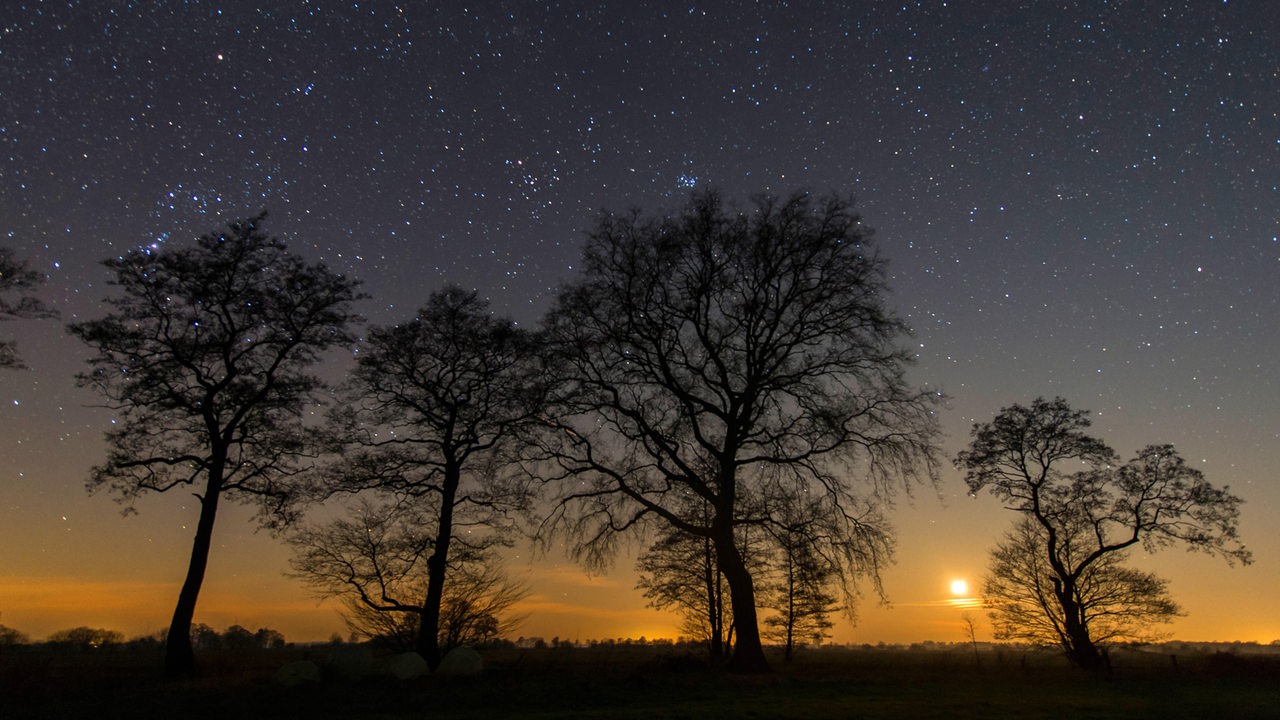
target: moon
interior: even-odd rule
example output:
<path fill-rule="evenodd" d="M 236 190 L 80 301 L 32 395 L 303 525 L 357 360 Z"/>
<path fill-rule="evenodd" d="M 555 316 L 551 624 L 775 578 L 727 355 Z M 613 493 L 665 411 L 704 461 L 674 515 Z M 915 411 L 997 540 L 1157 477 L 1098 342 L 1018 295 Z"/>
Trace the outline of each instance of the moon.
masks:
<path fill-rule="evenodd" d="M 953 579 L 950 584 L 950 590 L 953 595 L 959 597 L 967 596 L 969 592 L 968 582 L 963 579 Z"/>

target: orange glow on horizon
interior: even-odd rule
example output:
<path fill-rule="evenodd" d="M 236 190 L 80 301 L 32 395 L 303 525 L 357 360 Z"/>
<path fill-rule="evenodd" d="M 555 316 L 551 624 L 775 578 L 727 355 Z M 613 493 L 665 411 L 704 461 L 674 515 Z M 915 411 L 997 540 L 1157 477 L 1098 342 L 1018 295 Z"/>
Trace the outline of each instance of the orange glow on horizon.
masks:
<path fill-rule="evenodd" d="M 85 625 L 121 631 L 127 638 L 153 634 L 166 628 L 179 584 L 162 582 L 82 580 L 68 577 L 0 576 L 0 622 L 38 641 L 59 630 Z M 561 638 L 579 642 L 625 638 L 679 639 L 677 615 L 648 608 L 638 593 L 620 592 L 626 583 L 599 582 L 600 590 L 612 586 L 612 603 L 599 605 L 600 598 L 588 598 L 589 605 L 560 593 L 535 593 L 512 609 L 514 613 L 528 616 L 511 634 L 515 637 Z M 340 604 L 331 600 L 319 601 L 300 592 L 269 591 L 224 583 L 205 588 L 195 620 L 220 630 L 235 624 L 254 630 L 265 627 L 281 631 L 290 642 L 324 641 L 336 634 L 345 638 L 349 632 L 339 614 Z M 964 626 L 955 610 L 981 610 L 978 598 L 960 597 L 942 600 L 863 606 L 856 626 L 839 614 L 830 642 L 840 644 L 938 642 L 963 641 Z M 1172 639 L 1199 642 L 1253 642 L 1267 644 L 1276 639 L 1277 627 L 1231 625 L 1231 618 L 1212 617 L 1201 611 L 1198 623 L 1177 622 Z M 974 612 L 979 639 L 990 639 L 990 630 L 984 613 Z"/>

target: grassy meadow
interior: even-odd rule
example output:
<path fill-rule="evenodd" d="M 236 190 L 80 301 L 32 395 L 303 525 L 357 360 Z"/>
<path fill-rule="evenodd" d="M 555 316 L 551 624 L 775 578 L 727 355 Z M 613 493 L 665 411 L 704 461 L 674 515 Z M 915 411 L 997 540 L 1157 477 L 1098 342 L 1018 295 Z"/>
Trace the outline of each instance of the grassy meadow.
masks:
<path fill-rule="evenodd" d="M 177 682 L 160 679 L 158 651 L 114 647 L 85 650 L 31 646 L 0 647 L 0 717 L 5 720 L 77 718 L 343 718 L 383 720 L 453 718 L 865 718 L 869 719 L 1114 718 L 1280 718 L 1280 654 L 1190 653 L 1172 657 L 1168 650 L 1116 652 L 1111 675 L 1096 678 L 1070 670 L 1056 653 L 954 646 L 931 649 L 823 648 L 803 652 L 789 665 L 774 657 L 775 672 L 765 676 L 735 676 L 688 650 L 666 646 L 612 646 L 482 650 L 486 667 L 480 678 L 428 677 L 407 682 L 379 674 L 360 680 L 327 679 L 314 685 L 287 688 L 272 681 L 275 670 L 290 660 L 310 659 L 323 664 L 330 649 L 325 646 L 293 647 L 279 650 L 217 651 L 200 655 L 201 675 Z"/>

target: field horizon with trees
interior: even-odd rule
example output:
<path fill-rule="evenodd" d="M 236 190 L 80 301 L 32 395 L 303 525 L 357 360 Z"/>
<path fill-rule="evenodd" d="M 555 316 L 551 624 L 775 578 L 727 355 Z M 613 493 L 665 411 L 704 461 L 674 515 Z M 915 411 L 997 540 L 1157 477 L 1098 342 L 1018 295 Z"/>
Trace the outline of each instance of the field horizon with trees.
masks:
<path fill-rule="evenodd" d="M 447 285 L 402 323 L 362 328 L 360 282 L 306 261 L 263 230 L 264 213 L 184 246 L 145 249 L 103 262 L 114 277 L 104 316 L 66 326 L 94 352 L 79 379 L 114 411 L 106 460 L 90 472 L 89 490 L 106 490 L 130 512 L 140 496 L 173 491 L 193 494 L 200 507 L 185 581 L 164 637 L 133 638 L 86 626 L 58 632 L 37 646 L 6 628 L 9 674 L 42 693 L 48 678 L 23 675 L 23 657 L 49 669 L 128 657 L 137 671 L 162 647 L 160 670 L 169 680 L 215 676 L 239 661 L 260 663 L 245 687 L 270 682 L 266 666 L 289 657 L 331 668 L 345 643 L 322 645 L 291 645 L 270 628 L 216 630 L 195 622 L 220 503 L 234 500 L 256 509 L 255 523 L 294 549 L 291 574 L 320 596 L 340 599 L 353 646 L 385 656 L 411 654 L 429 670 L 424 686 L 447 686 L 449 655 L 467 646 L 486 649 L 488 676 L 519 676 L 526 657 L 536 657 L 534 675 L 573 665 L 575 675 L 620 648 L 646 648 L 620 661 L 623 683 L 729 677 L 834 678 L 874 657 L 891 660 L 882 672 L 918 672 L 950 688 L 946 672 L 968 663 L 1053 675 L 1060 659 L 1089 677 L 1114 677 L 1121 667 L 1161 682 L 1187 671 L 1177 654 L 1151 650 L 1162 625 L 1182 613 L 1161 577 L 1131 565 L 1130 548 L 1186 547 L 1247 565 L 1252 559 L 1238 535 L 1241 499 L 1188 466 L 1170 445 L 1149 445 L 1128 462 L 1087 431 L 1090 415 L 1060 398 L 1006 406 L 989 422 L 974 422 L 971 444 L 953 459 L 973 495 L 987 490 L 1021 519 L 992 549 L 979 600 L 999 639 L 1030 644 L 980 643 L 967 615 L 968 644 L 912 647 L 945 663 L 904 661 L 894 648 L 839 649 L 827 643 L 835 615 L 853 616 L 864 595 L 884 600 L 882 572 L 895 561 L 896 536 L 885 511 L 920 487 L 937 491 L 943 461 L 938 414 L 946 395 L 908 380 L 910 327 L 887 305 L 888 268 L 850 199 L 834 195 L 759 196 L 739 206 L 708 190 L 665 216 L 602 211 L 589 235 L 578 276 L 564 285 L 538 330 L 519 329 L 471 291 Z M 501 555 L 520 541 L 546 554 L 555 548 L 590 571 L 610 568 L 626 543 L 640 542 L 638 586 L 652 607 L 679 614 L 684 638 L 665 642 L 511 641 L 527 586 L 507 573 Z M 33 293 L 39 280 L 6 255 L 17 301 L 0 309 L 15 317 L 51 317 Z M 1233 662 L 1247 675 L 1272 673 L 1271 659 L 1194 651 L 1192 664 L 1209 678 Z M 355 365 L 339 383 L 319 371 L 333 353 L 350 353 Z M 21 365 L 11 346 L 4 345 L 10 367 Z"/>
<path fill-rule="evenodd" d="M 368 674 L 354 677 L 340 659 L 352 646 L 337 642 L 261 646 L 243 627 L 219 633 L 204 627 L 201 675 L 164 681 L 158 672 L 163 659 L 163 635 L 90 647 L 63 639 L 54 644 L 0 645 L 0 711 L 13 718 L 180 716 L 194 718 L 253 717 L 386 718 L 487 716 L 637 718 L 645 717 L 908 718 L 1054 718 L 1083 715 L 1095 718 L 1273 718 L 1280 703 L 1280 648 L 1274 645 L 1177 643 L 1116 649 L 1109 677 L 1073 671 L 1062 653 L 1021 644 L 919 643 L 908 646 L 822 647 L 799 651 L 791 662 L 782 662 L 782 647 L 766 646 L 776 669 L 767 676 L 734 674 L 708 659 L 704 648 L 673 643 L 601 642 L 582 645 L 497 642 L 478 648 L 485 664 L 479 677 L 430 675 L 406 681 L 385 673 L 386 654 L 375 654 Z M 317 680 L 298 686 L 283 685 L 276 677 L 283 664 L 314 661 L 323 671 Z"/>

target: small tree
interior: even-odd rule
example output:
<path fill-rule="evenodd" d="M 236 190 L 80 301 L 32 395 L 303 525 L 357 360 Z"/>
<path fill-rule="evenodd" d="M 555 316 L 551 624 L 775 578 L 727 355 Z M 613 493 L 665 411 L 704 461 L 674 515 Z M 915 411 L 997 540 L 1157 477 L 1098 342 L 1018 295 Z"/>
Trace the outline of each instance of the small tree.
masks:
<path fill-rule="evenodd" d="M 26 634 L 16 629 L 4 625 L 0 625 L 0 647 L 25 644 L 29 641 Z"/>
<path fill-rule="evenodd" d="M 769 669 L 760 640 L 755 581 L 736 541 L 738 526 L 766 520 L 744 512 L 743 502 L 780 480 L 802 484 L 820 501 L 820 512 L 852 538 L 865 506 L 883 501 L 901 481 L 934 479 L 936 420 L 931 409 L 938 395 L 908 386 L 904 375 L 912 354 L 900 344 L 908 329 L 885 305 L 885 266 L 849 201 L 836 197 L 818 200 L 802 193 L 783 199 L 761 197 L 747 211 L 729 211 L 714 192 L 695 195 L 680 212 L 664 217 L 604 213 L 588 238 L 580 277 L 565 286 L 547 320 L 557 391 L 548 409 L 540 450 L 546 479 L 560 487 L 558 502 L 544 527 L 568 533 L 573 554 L 588 564 L 607 565 L 620 532 L 673 530 L 710 540 L 729 589 L 737 639 L 730 664 L 736 671 L 755 672 Z M 844 578 L 850 581 L 881 565 L 832 550 L 850 561 Z M 705 501 L 712 510 L 707 519 L 688 512 L 690 497 Z"/>
<path fill-rule="evenodd" d="M 25 263 L 17 260 L 12 249 L 0 246 L 0 321 L 19 319 L 34 319 L 56 317 L 57 313 L 44 304 L 41 300 L 32 295 L 32 291 L 45 281 L 45 277 L 36 271 L 29 269 Z M 0 368 L 18 369 L 24 366 L 13 341 L 0 341 Z"/>
<path fill-rule="evenodd" d="M 1164 602 L 1164 582 L 1152 576 L 1120 568 L 1125 549 L 1141 544 L 1148 552 L 1173 544 L 1221 556 L 1229 562 L 1249 563 L 1252 557 L 1239 541 L 1237 527 L 1241 499 L 1212 485 L 1168 445 L 1149 445 L 1123 466 L 1105 443 L 1084 433 L 1090 424 L 1087 412 L 1074 410 L 1061 397 L 1050 401 L 1039 398 L 1028 407 L 1016 404 L 1002 409 L 992 422 L 974 424 L 970 446 L 956 457 L 972 494 L 986 489 L 1027 520 L 996 552 L 993 569 L 1003 571 L 992 588 L 992 602 L 1004 600 L 1006 632 L 1017 626 L 1061 627 L 1054 630 L 1072 662 L 1083 669 L 1102 668 L 1095 627 L 1121 611 L 1127 625 L 1166 620 L 1177 610 Z"/>
<path fill-rule="evenodd" d="M 1029 518 L 1022 518 L 992 551 L 988 573 L 984 579 L 982 590 L 984 606 L 988 608 L 996 638 L 1059 646 L 1070 655 L 1075 647 L 1062 606 L 1055 595 L 1053 570 L 1048 560 L 1045 529 Z M 1153 574 L 1122 566 L 1126 553 L 1117 551 L 1103 555 L 1083 568 L 1076 581 L 1074 603 L 1092 642 L 1099 646 L 1116 643 L 1146 643 L 1161 639 L 1164 635 L 1152 629 L 1152 625 L 1169 623 L 1183 612 L 1169 594 L 1167 581 Z M 1066 567 L 1078 567 L 1080 562 L 1075 553 L 1090 552 L 1096 545 L 1079 536 L 1085 528 L 1077 526 L 1067 538 L 1059 537 L 1060 554 L 1066 556 Z"/>
<path fill-rule="evenodd" d="M 361 498 L 348 516 L 297 530 L 288 538 L 296 553 L 292 561 L 295 575 L 314 588 L 321 597 L 341 597 L 346 609 L 343 616 L 354 634 L 398 650 L 418 649 L 421 634 L 422 600 L 431 577 L 427 563 L 433 548 L 433 514 L 417 504 L 375 504 Z M 441 598 L 436 645 L 443 652 L 458 644 L 481 642 L 512 630 L 523 618 L 510 612 L 529 593 L 526 584 L 512 580 L 503 572 L 497 550 L 499 544 L 491 537 L 483 542 L 477 537 L 456 545 L 449 561 L 449 578 Z"/>
<path fill-rule="evenodd" d="M 358 319 L 349 306 L 360 297 L 356 283 L 288 252 L 284 243 L 261 232 L 261 215 L 229 225 L 226 232 L 201 237 L 194 247 L 137 251 L 105 261 L 121 293 L 105 300 L 113 312 L 101 319 L 70 324 L 69 331 L 97 351 L 79 382 L 100 392 L 116 415 L 106 435 L 109 450 L 106 462 L 93 470 L 89 489 L 107 488 L 128 505 L 145 493 L 195 487 L 200 510 L 187 572 L 166 639 L 165 670 L 171 676 L 194 671 L 191 625 L 209 556 L 218 506 L 224 498 L 258 503 L 263 523 L 273 527 L 287 521 L 301 487 L 302 458 L 310 452 L 303 410 L 316 402 L 323 383 L 308 371 L 327 350 L 354 342 L 350 328 Z"/>

